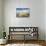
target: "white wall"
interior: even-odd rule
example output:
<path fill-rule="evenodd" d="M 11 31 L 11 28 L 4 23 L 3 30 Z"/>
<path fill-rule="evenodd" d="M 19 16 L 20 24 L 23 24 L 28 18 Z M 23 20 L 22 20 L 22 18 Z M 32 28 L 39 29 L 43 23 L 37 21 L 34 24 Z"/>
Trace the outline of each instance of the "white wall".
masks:
<path fill-rule="evenodd" d="M 44 17 L 45 19 L 44 13 L 45 15 L 44 10 L 45 12 L 44 7 L 44 0 L 32 0 L 32 7 L 31 6 L 31 0 L 4 0 L 4 18 L 5 22 L 4 20 L 5 32 L 6 30 L 8 36 L 9 32 L 9 27 L 11 26 L 15 27 L 13 26 L 17 27 L 15 26 L 34 26 L 39 27 L 39 38 L 41 39 L 45 39 L 45 23 L 44 25 L 45 21 Z M 31 13 L 29 14 L 31 14 L 29 18 L 16 18 L 16 8 L 18 7 L 22 8 L 20 7 L 24 8 L 22 7 L 31 8 L 32 8 L 32 15 Z"/>
<path fill-rule="evenodd" d="M 45 41 L 46 39 L 46 0 L 45 1 Z"/>

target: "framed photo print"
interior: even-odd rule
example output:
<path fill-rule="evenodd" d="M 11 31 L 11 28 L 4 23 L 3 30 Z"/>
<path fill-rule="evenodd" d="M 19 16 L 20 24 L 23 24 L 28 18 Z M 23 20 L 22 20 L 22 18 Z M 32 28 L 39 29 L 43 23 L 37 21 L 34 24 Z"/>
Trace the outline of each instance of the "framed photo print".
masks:
<path fill-rule="evenodd" d="M 29 17 L 30 15 L 30 8 L 16 8 L 16 17 Z"/>

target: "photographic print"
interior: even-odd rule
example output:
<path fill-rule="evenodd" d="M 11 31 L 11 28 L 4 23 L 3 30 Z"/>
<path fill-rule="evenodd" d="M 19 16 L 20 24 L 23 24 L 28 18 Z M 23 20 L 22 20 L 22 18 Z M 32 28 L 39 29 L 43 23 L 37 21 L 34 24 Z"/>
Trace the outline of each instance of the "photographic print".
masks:
<path fill-rule="evenodd" d="M 16 17 L 29 17 L 30 13 L 30 8 L 16 8 Z"/>

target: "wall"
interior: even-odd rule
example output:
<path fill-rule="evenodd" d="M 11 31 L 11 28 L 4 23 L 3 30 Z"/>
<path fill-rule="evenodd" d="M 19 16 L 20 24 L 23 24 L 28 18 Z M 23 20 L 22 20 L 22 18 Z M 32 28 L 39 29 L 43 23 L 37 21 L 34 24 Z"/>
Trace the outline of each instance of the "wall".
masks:
<path fill-rule="evenodd" d="M 45 41 L 46 39 L 46 0 L 45 1 Z"/>
<path fill-rule="evenodd" d="M 9 32 L 9 27 L 11 26 L 15 27 L 13 26 L 17 27 L 15 26 L 34 26 L 39 27 L 39 39 L 45 39 L 45 20 L 44 17 L 45 19 L 44 13 L 45 15 L 44 10 L 45 12 L 44 7 L 44 0 L 32 0 L 32 13 L 29 18 L 16 18 L 16 8 L 18 7 L 22 7 L 23 8 L 24 7 L 31 8 L 31 0 L 4 0 L 4 20 L 5 32 L 6 30 L 8 36 Z"/>
<path fill-rule="evenodd" d="M 0 38 L 2 38 L 2 0 L 0 0 Z"/>
<path fill-rule="evenodd" d="M 35 22 L 33 23 L 39 27 L 39 38 L 41 39 L 45 39 L 45 5 L 44 0 L 33 0 L 33 11 L 34 20 Z"/>

